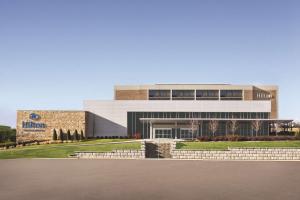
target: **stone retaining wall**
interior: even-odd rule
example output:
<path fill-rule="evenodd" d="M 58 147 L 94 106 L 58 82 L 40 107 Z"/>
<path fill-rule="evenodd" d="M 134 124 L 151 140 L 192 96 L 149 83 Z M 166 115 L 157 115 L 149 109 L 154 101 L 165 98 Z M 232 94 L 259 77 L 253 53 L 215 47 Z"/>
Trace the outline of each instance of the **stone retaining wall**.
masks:
<path fill-rule="evenodd" d="M 144 159 L 145 157 L 145 142 L 141 142 L 141 149 L 139 150 L 114 150 L 111 152 L 90 152 L 92 151 L 84 152 L 75 152 L 75 157 L 79 158 L 88 159 Z"/>
<path fill-rule="evenodd" d="M 182 150 L 172 149 L 172 159 L 189 159 L 212 160 L 300 160 L 300 149 L 290 148 L 233 148 L 226 150 Z"/>
<path fill-rule="evenodd" d="M 171 152 L 172 159 L 188 159 L 211 160 L 300 160 L 300 148 L 230 148 L 227 150 L 188 150 L 176 149 L 176 142 L 171 142 Z M 76 152 L 74 156 L 80 158 L 95 159 L 145 159 L 145 141 L 141 141 L 141 150 L 115 150 L 111 152 Z"/>

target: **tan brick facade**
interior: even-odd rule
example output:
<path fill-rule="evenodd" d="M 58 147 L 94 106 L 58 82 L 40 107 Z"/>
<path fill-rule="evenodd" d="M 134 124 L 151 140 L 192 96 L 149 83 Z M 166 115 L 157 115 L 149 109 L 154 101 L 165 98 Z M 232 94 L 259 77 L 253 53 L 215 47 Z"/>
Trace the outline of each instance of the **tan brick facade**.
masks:
<path fill-rule="evenodd" d="M 87 112 L 83 111 L 51 111 L 31 110 L 26 111 L 17 111 L 17 142 L 29 141 L 38 140 L 52 140 L 53 130 L 56 129 L 58 135 L 59 129 L 62 129 L 65 134 L 70 129 L 71 135 L 77 130 L 79 134 L 82 130 L 85 136 L 87 129 Z M 33 115 L 37 118 L 30 117 L 30 115 Z"/>
<path fill-rule="evenodd" d="M 115 93 L 115 100 L 147 100 L 148 98 L 148 94 L 147 90 L 116 90 Z"/>
<path fill-rule="evenodd" d="M 269 117 L 274 118 L 278 118 L 278 91 L 276 90 L 271 90 L 270 92 L 272 96 L 271 101 L 271 116 Z"/>
<path fill-rule="evenodd" d="M 244 100 L 253 100 L 253 90 L 244 90 Z"/>

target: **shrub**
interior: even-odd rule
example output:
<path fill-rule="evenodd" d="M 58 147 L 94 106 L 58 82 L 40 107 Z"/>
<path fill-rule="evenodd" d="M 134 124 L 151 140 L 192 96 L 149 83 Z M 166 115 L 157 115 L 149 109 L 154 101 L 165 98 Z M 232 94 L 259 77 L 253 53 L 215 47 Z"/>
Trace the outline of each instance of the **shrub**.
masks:
<path fill-rule="evenodd" d="M 71 140 L 71 137 L 70 130 L 67 131 L 66 139 L 67 141 Z"/>
<path fill-rule="evenodd" d="M 141 139 L 141 134 L 139 133 L 135 133 L 133 137 L 135 139 Z"/>
<path fill-rule="evenodd" d="M 198 137 L 197 140 L 200 141 L 238 141 L 272 141 L 289 140 L 300 140 L 300 135 L 299 137 L 293 136 L 257 136 L 259 137 L 251 136 L 244 136 L 232 135 L 228 135 L 226 136 L 218 136 L 212 137 L 206 136 Z"/>
<path fill-rule="evenodd" d="M 81 130 L 80 135 L 80 140 L 84 140 L 84 137 L 83 130 Z"/>
<path fill-rule="evenodd" d="M 56 141 L 58 136 L 57 135 L 56 129 L 54 129 L 53 132 L 52 140 L 55 141 Z"/>
<path fill-rule="evenodd" d="M 58 139 L 61 141 L 65 140 L 64 139 L 63 132 L 61 128 L 59 131 L 59 135 Z"/>
<path fill-rule="evenodd" d="M 300 139 L 300 129 L 299 131 L 295 133 L 295 137 Z"/>
<path fill-rule="evenodd" d="M 73 135 L 73 140 L 78 140 L 78 131 L 76 129 Z"/>

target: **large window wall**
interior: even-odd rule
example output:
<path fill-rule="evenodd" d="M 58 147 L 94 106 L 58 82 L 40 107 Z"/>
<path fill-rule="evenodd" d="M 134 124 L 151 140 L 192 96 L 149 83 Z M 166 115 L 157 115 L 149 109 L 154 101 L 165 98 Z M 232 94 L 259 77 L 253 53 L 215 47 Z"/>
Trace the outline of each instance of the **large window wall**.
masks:
<path fill-rule="evenodd" d="M 228 122 L 232 119 L 249 119 L 249 121 L 238 121 L 238 124 L 236 134 L 246 136 L 256 135 L 252 127 L 250 119 L 269 119 L 269 113 L 259 112 L 220 112 L 127 112 L 127 127 L 128 135 L 131 136 L 138 134 L 143 138 L 150 138 L 150 122 L 141 122 L 140 118 L 188 118 L 201 118 L 205 119 L 212 118 L 225 119 L 218 121 L 218 130 L 216 131 L 216 135 L 224 135 L 230 133 L 228 129 Z M 211 136 L 212 134 L 209 125 L 210 121 L 204 121 L 194 129 L 193 137 L 206 136 Z M 182 124 L 178 124 L 178 128 L 176 129 L 173 127 L 171 132 L 173 138 L 180 138 L 183 134 L 185 138 L 189 134 L 187 130 L 190 125 Z M 269 127 L 268 122 L 263 122 L 259 131 L 257 135 L 268 135 L 269 131 Z M 184 131 L 182 132 L 180 126 L 182 125 Z M 174 126 L 174 123 L 169 126 L 169 128 Z M 180 135 L 181 131 L 182 135 Z"/>

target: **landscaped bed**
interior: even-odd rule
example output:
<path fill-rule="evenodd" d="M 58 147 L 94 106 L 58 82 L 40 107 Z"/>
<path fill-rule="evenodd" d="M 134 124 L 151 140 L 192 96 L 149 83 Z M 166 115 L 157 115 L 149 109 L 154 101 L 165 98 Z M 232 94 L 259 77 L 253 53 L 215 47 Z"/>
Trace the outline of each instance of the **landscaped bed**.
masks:
<path fill-rule="evenodd" d="M 193 150 L 204 149 L 208 149 L 225 150 L 229 148 L 239 147 L 246 148 L 251 148 L 255 147 L 266 148 L 266 147 L 271 148 L 277 148 L 275 147 L 281 148 L 285 147 L 292 148 L 300 148 L 300 141 L 236 141 L 232 142 L 230 141 L 206 142 L 202 142 L 196 141 L 198 142 L 179 142 L 176 144 L 176 148 L 179 149 L 186 149 Z"/>
<path fill-rule="evenodd" d="M 76 151 L 89 151 L 106 152 L 114 150 L 125 150 L 131 149 L 135 150 L 140 149 L 140 142 L 130 142 L 126 140 L 122 139 L 98 139 L 96 140 L 90 140 L 82 142 L 67 143 L 51 144 L 35 145 L 20 147 L 4 150 L 0 150 L 0 159 L 26 158 L 64 158 L 68 157 Z M 109 143 L 111 142 L 118 142 L 116 143 Z"/>

